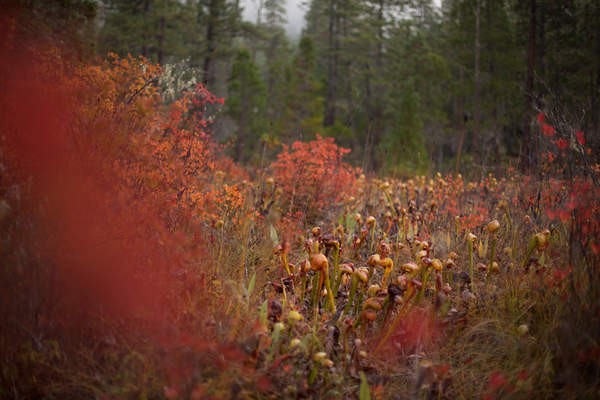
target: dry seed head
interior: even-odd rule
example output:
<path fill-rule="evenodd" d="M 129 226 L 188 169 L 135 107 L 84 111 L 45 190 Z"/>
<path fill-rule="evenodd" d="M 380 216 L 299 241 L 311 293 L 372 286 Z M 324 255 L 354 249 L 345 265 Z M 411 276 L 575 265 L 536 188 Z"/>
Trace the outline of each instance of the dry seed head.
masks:
<path fill-rule="evenodd" d="M 276 330 L 281 331 L 285 329 L 285 324 L 282 322 L 278 322 L 274 324 L 274 330 Z"/>
<path fill-rule="evenodd" d="M 379 265 L 382 267 L 387 268 L 385 269 L 393 268 L 393 261 L 391 258 L 387 257 L 381 260 L 380 259 Z"/>
<path fill-rule="evenodd" d="M 350 275 L 346 274 L 343 274 L 342 277 L 341 284 L 344 286 L 346 286 L 351 283 L 350 282 L 351 280 Z"/>
<path fill-rule="evenodd" d="M 450 258 L 449 258 L 444 261 L 444 265 L 447 269 L 451 269 L 456 267 L 456 265 L 454 261 Z"/>
<path fill-rule="evenodd" d="M 300 267 L 304 272 L 307 272 L 311 270 L 312 269 L 311 264 L 308 260 L 305 259 L 301 264 Z"/>
<path fill-rule="evenodd" d="M 487 224 L 487 229 L 490 234 L 494 234 L 500 228 L 500 224 L 498 220 L 494 219 L 496 220 L 493 220 Z"/>
<path fill-rule="evenodd" d="M 381 310 L 382 306 L 380 302 L 377 298 L 371 297 L 366 300 L 363 306 L 363 309 L 370 309 L 377 310 L 377 311 Z"/>
<path fill-rule="evenodd" d="M 362 222 L 362 217 L 360 213 L 356 213 L 354 216 L 355 221 L 359 224 L 363 223 Z"/>
<path fill-rule="evenodd" d="M 356 273 L 358 278 L 364 283 L 367 283 L 368 281 L 368 271 L 361 267 L 357 270 L 354 272 Z"/>
<path fill-rule="evenodd" d="M 371 266 L 375 266 L 379 264 L 381 260 L 381 258 L 379 254 L 372 254 L 368 259 L 368 264 Z"/>
<path fill-rule="evenodd" d="M 526 335 L 529 331 L 529 328 L 527 324 L 522 324 L 517 328 L 517 332 L 522 336 Z"/>
<path fill-rule="evenodd" d="M 354 268 L 352 264 L 350 263 L 345 263 L 341 265 L 340 268 L 341 273 L 346 274 L 351 274 L 354 272 Z"/>
<path fill-rule="evenodd" d="M 372 321 L 376 320 L 377 316 L 376 311 L 373 311 L 375 310 L 368 308 L 370 309 L 365 309 L 361 314 L 362 317 L 367 320 L 372 322 Z"/>
<path fill-rule="evenodd" d="M 410 273 L 419 271 L 419 269 L 418 265 L 412 262 L 410 262 L 402 265 L 401 268 L 402 271 Z"/>
<path fill-rule="evenodd" d="M 492 264 L 490 271 L 494 273 L 498 273 L 500 272 L 499 265 L 495 260 Z"/>
<path fill-rule="evenodd" d="M 290 272 L 293 274 L 297 271 L 296 266 L 295 264 L 291 263 L 288 262 L 288 267 L 290 268 Z"/>
<path fill-rule="evenodd" d="M 320 271 L 324 270 L 328 268 L 328 261 L 326 256 L 321 253 L 317 253 L 312 255 L 310 261 L 312 270 L 315 271 Z"/>
<path fill-rule="evenodd" d="M 289 319 L 293 320 L 294 321 L 299 321 L 303 320 L 303 316 L 297 311 L 295 310 L 293 310 L 289 312 Z"/>
<path fill-rule="evenodd" d="M 547 246 L 550 233 L 549 229 L 544 231 L 536 234 L 535 237 L 536 242 L 538 250 L 542 250 L 543 249 Z"/>
<path fill-rule="evenodd" d="M 369 297 L 375 297 L 377 294 L 381 289 L 381 287 L 377 284 L 373 284 L 371 285 L 370 285 L 367 292 Z"/>
<path fill-rule="evenodd" d="M 378 249 L 382 256 L 384 257 L 388 254 L 389 254 L 391 250 L 389 244 L 383 240 L 381 240 L 378 245 Z"/>

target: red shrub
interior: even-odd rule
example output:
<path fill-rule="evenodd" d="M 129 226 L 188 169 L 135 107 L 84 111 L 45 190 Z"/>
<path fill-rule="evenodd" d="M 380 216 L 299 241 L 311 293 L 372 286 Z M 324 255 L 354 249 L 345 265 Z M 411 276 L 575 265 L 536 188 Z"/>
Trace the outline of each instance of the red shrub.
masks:
<path fill-rule="evenodd" d="M 309 142 L 298 142 L 293 143 L 290 150 L 286 145 L 278 156 L 278 160 L 271 165 L 278 186 L 282 189 L 289 215 L 301 211 L 310 220 L 330 207 L 337 204 L 349 195 L 355 182 L 359 170 L 342 161 L 342 157 L 351 151 L 335 144 L 333 138 L 323 138 L 317 134 L 316 139 Z"/>

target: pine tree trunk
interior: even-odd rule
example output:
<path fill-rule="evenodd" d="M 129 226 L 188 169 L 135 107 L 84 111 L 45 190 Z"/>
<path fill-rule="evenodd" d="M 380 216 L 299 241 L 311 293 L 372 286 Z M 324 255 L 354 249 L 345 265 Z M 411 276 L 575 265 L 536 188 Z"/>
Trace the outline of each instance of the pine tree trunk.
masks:
<path fill-rule="evenodd" d="M 150 0 L 145 0 L 144 3 L 142 18 L 142 42 L 141 53 L 145 58 L 149 58 L 148 39 L 148 26 L 147 22 L 148 16 L 150 9 Z"/>
<path fill-rule="evenodd" d="M 474 115 L 473 134 L 472 138 L 473 142 L 473 156 L 475 163 L 479 162 L 480 134 L 480 84 L 480 24 L 481 4 L 481 0 L 476 0 L 475 21 L 476 26 L 475 37 L 475 62 L 474 81 L 475 85 L 474 102 Z"/>
<path fill-rule="evenodd" d="M 157 60 L 158 64 L 163 65 L 164 59 L 164 47 L 165 31 L 165 27 L 166 23 L 164 15 L 160 17 L 159 28 L 158 42 L 157 55 Z"/>
<path fill-rule="evenodd" d="M 207 52 L 204 60 L 203 79 L 202 79 L 204 86 L 211 87 L 215 81 L 215 68 L 214 68 L 216 48 L 216 31 L 219 15 L 219 0 L 210 0 L 208 22 L 206 33 Z"/>
<path fill-rule="evenodd" d="M 528 54 L 526 88 L 526 105 L 524 119 L 524 134 L 521 158 L 521 166 L 523 170 L 530 171 L 534 166 L 534 160 L 532 134 L 531 115 L 533 109 L 534 93 L 535 54 L 536 44 L 536 12 L 537 0 L 530 0 Z"/>
<path fill-rule="evenodd" d="M 463 106 L 463 98 L 459 96 L 458 101 L 457 109 L 458 119 L 458 128 L 460 132 L 460 137 L 457 150 L 456 162 L 455 173 L 457 175 L 459 174 L 460 158 L 464 142 L 466 126 L 465 128 L 465 118 Z M 464 69 L 460 66 L 460 87 L 464 86 L 463 85 Z"/>
<path fill-rule="evenodd" d="M 382 132 L 382 118 L 383 116 L 381 100 L 382 93 L 384 89 L 380 83 L 383 63 L 384 25 L 384 14 L 385 0 L 379 0 L 377 15 L 378 30 L 377 33 L 377 50 L 375 62 L 375 85 L 375 95 L 373 99 L 374 103 L 372 119 L 373 123 L 372 130 L 370 152 L 371 167 L 375 169 L 379 167 L 376 156 L 376 152 Z"/>
<path fill-rule="evenodd" d="M 336 111 L 335 107 L 336 97 L 336 63 L 335 34 L 336 36 L 335 28 L 336 0 L 330 0 L 329 4 L 328 27 L 328 59 L 327 82 L 327 86 L 325 106 L 325 113 L 323 125 L 326 127 L 334 125 L 336 117 Z"/>

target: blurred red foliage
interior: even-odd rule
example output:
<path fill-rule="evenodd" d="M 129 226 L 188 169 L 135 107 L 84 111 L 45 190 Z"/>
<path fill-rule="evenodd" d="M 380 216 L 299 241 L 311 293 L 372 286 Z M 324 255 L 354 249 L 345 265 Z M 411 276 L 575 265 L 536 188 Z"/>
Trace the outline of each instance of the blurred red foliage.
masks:
<path fill-rule="evenodd" d="M 0 148 L 8 173 L 2 179 L 2 195 L 10 188 L 20 195 L 11 199 L 13 208 L 22 210 L 22 216 L 32 221 L 20 233 L 28 247 L 25 251 L 36 256 L 46 276 L 48 291 L 40 294 L 36 312 L 53 327 L 79 325 L 95 314 L 90 310 L 101 310 L 115 316 L 145 318 L 165 324 L 173 315 L 176 287 L 192 277 L 187 272 L 190 265 L 207 256 L 202 231 L 226 209 L 238 209 L 242 196 L 238 184 L 226 185 L 214 178 L 216 174 L 241 177 L 243 173 L 211 142 L 208 129 L 210 123 L 201 116 L 208 103 L 224 103 L 201 86 L 170 106 L 161 103 L 157 82 L 162 70 L 141 58 L 121 58 L 112 54 L 98 65 L 73 61 L 54 48 L 42 48 L 18 41 L 18 35 L 6 35 L 0 46 L 0 132 L 3 138 Z M 31 266 L 16 266 L 29 272 Z M 202 271 L 195 277 L 202 282 Z"/>

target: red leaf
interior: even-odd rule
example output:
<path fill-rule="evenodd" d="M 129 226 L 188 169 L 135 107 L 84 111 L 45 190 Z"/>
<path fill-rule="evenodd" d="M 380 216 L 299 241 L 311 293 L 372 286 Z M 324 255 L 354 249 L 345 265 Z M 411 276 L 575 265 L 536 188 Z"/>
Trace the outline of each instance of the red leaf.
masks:
<path fill-rule="evenodd" d="M 568 212 L 564 210 L 559 210 L 558 212 L 558 216 L 561 222 L 565 223 L 569 221 L 570 216 L 569 212 Z"/>
<path fill-rule="evenodd" d="M 592 241 L 590 242 L 590 246 L 591 248 L 593 253 L 597 255 L 598 254 L 600 253 L 600 247 L 599 245 L 594 242 L 596 241 Z"/>
<path fill-rule="evenodd" d="M 268 391 L 271 387 L 271 381 L 267 376 L 263 375 L 256 380 L 256 385 L 259 390 L 264 391 Z"/>
<path fill-rule="evenodd" d="M 450 365 L 448 364 L 442 364 L 444 365 L 439 365 L 435 366 L 434 371 L 436 375 L 440 378 L 442 378 L 447 374 L 450 369 Z"/>
<path fill-rule="evenodd" d="M 537 119 L 540 124 L 544 124 L 545 122 L 545 115 L 543 113 L 539 113 L 537 116 Z"/>
<path fill-rule="evenodd" d="M 552 126 L 547 124 L 543 124 L 542 127 L 542 131 L 544 135 L 550 137 L 554 136 L 555 132 L 555 128 Z"/>
<path fill-rule="evenodd" d="M 559 138 L 556 142 L 556 144 L 560 150 L 564 150 L 568 148 L 568 141 L 562 138 Z"/>
<path fill-rule="evenodd" d="M 581 146 L 584 146 L 585 142 L 585 140 L 584 133 L 581 131 L 576 131 L 576 138 L 578 142 Z"/>
<path fill-rule="evenodd" d="M 489 387 L 493 390 L 497 390 L 501 388 L 507 384 L 507 380 L 506 379 L 502 373 L 498 371 L 495 371 L 490 378 L 489 383 Z"/>
<path fill-rule="evenodd" d="M 528 373 L 526 369 L 522 369 L 519 373 L 517 379 L 520 380 L 524 381 L 527 380 L 528 376 Z"/>

